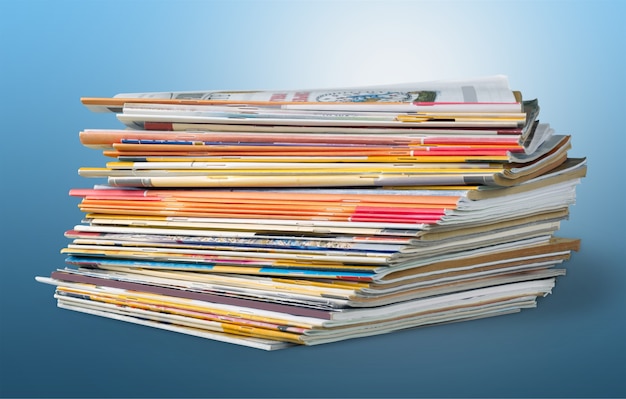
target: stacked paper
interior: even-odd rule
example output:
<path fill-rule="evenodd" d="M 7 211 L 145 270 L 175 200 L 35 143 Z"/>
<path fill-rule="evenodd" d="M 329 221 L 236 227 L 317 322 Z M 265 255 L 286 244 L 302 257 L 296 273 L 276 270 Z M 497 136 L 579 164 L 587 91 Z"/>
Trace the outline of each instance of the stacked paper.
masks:
<path fill-rule="evenodd" d="M 86 130 L 80 133 L 81 143 L 115 159 L 103 167 L 80 168 L 81 176 L 107 179 L 107 184 L 69 192 L 78 197 L 86 218 L 65 235 L 73 241 L 61 251 L 67 255 L 67 266 L 37 280 L 55 285 L 58 307 L 198 336 L 270 350 L 298 344 L 313 345 L 432 324 L 475 319 L 517 312 L 536 305 L 537 298 L 549 294 L 578 240 L 554 237 L 575 199 L 575 189 L 586 171 L 585 159 L 567 158 L 571 137 L 555 134 L 548 124 L 538 123 L 538 101 L 522 101 L 521 94 L 510 89 L 504 76 L 463 81 L 445 81 L 377 87 L 287 91 L 141 93 L 121 94 L 111 98 L 82 98 L 83 104 L 95 111 L 115 112 L 126 130 Z"/>

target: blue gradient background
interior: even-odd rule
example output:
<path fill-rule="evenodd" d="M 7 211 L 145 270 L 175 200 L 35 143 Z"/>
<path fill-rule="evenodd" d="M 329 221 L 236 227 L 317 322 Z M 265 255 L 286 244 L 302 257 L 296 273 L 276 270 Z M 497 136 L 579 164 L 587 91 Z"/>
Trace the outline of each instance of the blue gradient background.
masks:
<path fill-rule="evenodd" d="M 626 285 L 623 180 L 625 61 L 625 1 L 315 1 L 0 1 L 0 31 L 1 193 L 0 394 L 5 397 L 614 397 L 626 397 Z M 560 279 L 552 295 L 542 299 L 537 309 L 499 318 L 427 328 L 321 346 L 274 352 L 263 352 L 56 309 L 52 287 L 36 283 L 33 278 L 63 266 L 64 231 L 78 223 L 82 215 L 67 190 L 95 183 L 76 176 L 79 166 L 102 166 L 105 160 L 98 152 L 81 147 L 76 135 L 80 129 L 120 126 L 112 115 L 91 114 L 78 103 L 81 96 L 109 96 L 119 92 L 212 89 L 293 88 L 387 83 L 508 74 L 512 88 L 523 90 L 526 98 L 540 98 L 541 118 L 562 133 L 573 134 L 572 156 L 588 156 L 590 173 L 578 190 L 578 201 L 560 235 L 583 238 L 582 250 L 567 263 L 568 275 Z"/>

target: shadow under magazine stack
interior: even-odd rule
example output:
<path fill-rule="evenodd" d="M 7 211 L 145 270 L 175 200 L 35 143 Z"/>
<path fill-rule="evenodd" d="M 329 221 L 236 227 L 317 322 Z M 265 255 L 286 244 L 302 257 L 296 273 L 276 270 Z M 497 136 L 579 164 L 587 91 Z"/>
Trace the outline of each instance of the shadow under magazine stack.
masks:
<path fill-rule="evenodd" d="M 464 81 L 446 81 L 378 87 L 291 91 L 208 92 L 120 94 L 112 98 L 82 98 L 83 103 L 92 110 L 114 112 L 127 129 L 81 131 L 80 142 L 113 158 L 105 167 L 80 168 L 81 176 L 107 179 L 107 184 L 69 192 L 82 199 L 79 206 L 86 218 L 65 235 L 73 241 L 61 251 L 68 255 L 67 266 L 37 280 L 57 286 L 54 297 L 61 308 L 268 350 L 299 344 L 314 345 L 420 326 L 508 314 L 536 306 L 537 299 L 550 293 L 557 277 L 566 273 L 560 266 L 579 245 L 579 240 L 554 237 L 575 198 L 575 188 L 586 172 L 585 160 L 568 158 L 570 139 L 538 121 L 538 101 L 522 101 L 520 93 L 511 90 L 504 76 Z"/>

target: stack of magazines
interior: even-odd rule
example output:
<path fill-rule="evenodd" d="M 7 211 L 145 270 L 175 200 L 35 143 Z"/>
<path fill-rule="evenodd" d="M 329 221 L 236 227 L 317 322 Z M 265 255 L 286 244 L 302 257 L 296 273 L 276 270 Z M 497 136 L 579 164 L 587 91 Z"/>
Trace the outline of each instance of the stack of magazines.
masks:
<path fill-rule="evenodd" d="M 112 158 L 105 166 L 79 168 L 79 175 L 107 182 L 69 191 L 71 196 L 79 197 L 84 220 L 67 232 L 66 266 L 36 280 L 57 286 L 54 296 L 61 308 L 231 343 L 270 350 L 297 345 L 315 345 L 417 327 L 509 314 L 537 306 L 537 299 L 551 293 L 557 277 L 566 273 L 562 265 L 579 246 L 579 240 L 554 236 L 575 200 L 575 189 L 586 172 L 586 159 L 569 158 L 570 136 L 556 134 L 548 124 L 540 123 L 538 100 L 523 100 L 521 93 L 511 90 L 504 75 L 463 81 L 442 81 L 381 86 L 281 91 L 230 91 L 127 93 L 108 98 L 82 98 L 83 104 L 94 112 L 113 112 L 126 127 L 118 130 L 93 129 L 80 132 L 81 143 Z"/>

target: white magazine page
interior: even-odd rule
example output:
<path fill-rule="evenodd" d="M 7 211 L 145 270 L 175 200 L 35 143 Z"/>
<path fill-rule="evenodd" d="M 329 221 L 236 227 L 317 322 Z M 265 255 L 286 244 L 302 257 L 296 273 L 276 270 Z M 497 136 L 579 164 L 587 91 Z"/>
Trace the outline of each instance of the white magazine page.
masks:
<path fill-rule="evenodd" d="M 517 102 L 509 87 L 507 77 L 502 75 L 496 75 L 487 77 L 465 80 L 441 80 L 437 81 L 339 88 L 287 90 L 261 90 L 243 91 L 235 90 L 154 92 L 132 93 L 119 93 L 113 98 L 183 99 L 202 100 L 256 102 L 274 102 L 278 103 L 291 102 L 441 102 Z"/>

